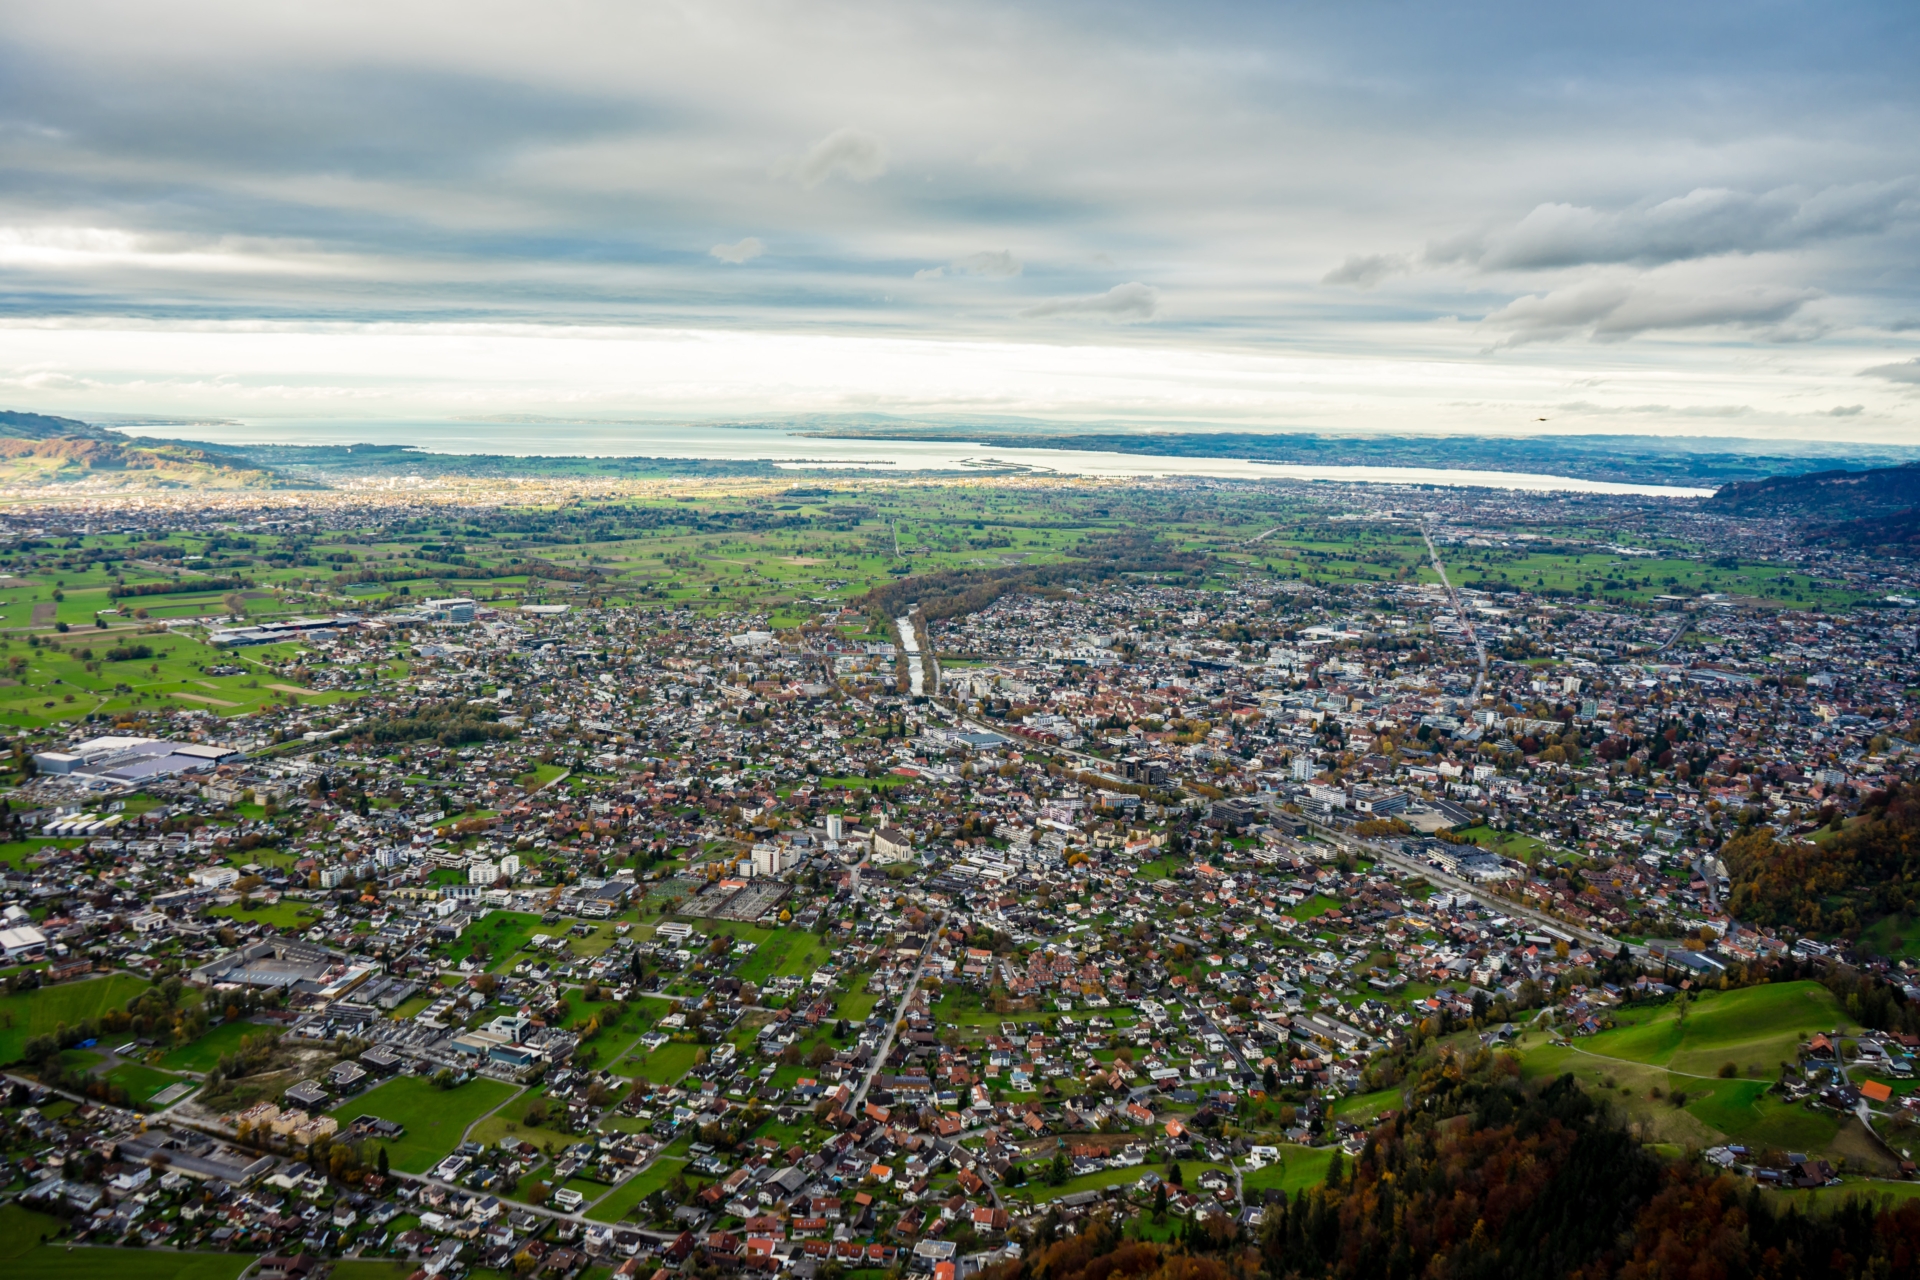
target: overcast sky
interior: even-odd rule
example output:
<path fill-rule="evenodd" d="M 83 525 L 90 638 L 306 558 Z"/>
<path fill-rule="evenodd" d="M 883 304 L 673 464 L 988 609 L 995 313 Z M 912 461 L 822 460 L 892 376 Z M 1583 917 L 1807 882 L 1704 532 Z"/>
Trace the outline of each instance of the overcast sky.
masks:
<path fill-rule="evenodd" d="M 990 415 L 1262 429 L 1641 431 L 1920 441 L 1920 7 L 1886 4 L 1040 4 L 637 2 L 118 3 L 12 0 L 0 8 L 0 405 L 76 414 L 425 417 L 506 412 L 687 417 L 846 412 Z"/>

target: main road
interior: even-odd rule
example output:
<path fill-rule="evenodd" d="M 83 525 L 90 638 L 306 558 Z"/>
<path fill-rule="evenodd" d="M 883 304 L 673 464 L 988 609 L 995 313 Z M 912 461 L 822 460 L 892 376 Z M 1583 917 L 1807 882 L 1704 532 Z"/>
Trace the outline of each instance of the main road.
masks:
<path fill-rule="evenodd" d="M 885 1036 L 851 1100 L 850 1111 L 855 1110 L 863 1104 L 873 1081 L 884 1065 L 891 1051 L 896 1033 L 924 975 L 932 950 L 947 917 L 944 912 L 930 930 L 913 973 L 905 989 L 893 1016 L 889 1019 Z"/>

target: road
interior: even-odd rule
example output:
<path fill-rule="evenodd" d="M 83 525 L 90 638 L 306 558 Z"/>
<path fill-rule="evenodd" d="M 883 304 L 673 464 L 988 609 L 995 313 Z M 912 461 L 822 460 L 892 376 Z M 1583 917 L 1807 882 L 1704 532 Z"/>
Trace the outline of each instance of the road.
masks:
<path fill-rule="evenodd" d="M 943 913 L 932 927 L 913 974 L 892 1017 L 889 1021 L 886 1034 L 847 1109 L 854 1113 L 863 1104 L 875 1077 L 884 1066 L 892 1047 L 899 1026 L 924 974 L 935 941 L 944 925 L 947 916 Z"/>
<path fill-rule="evenodd" d="M 1555 929 L 1595 946 L 1601 946 L 1612 952 L 1625 945 L 1636 959 L 1654 959 L 1646 947 L 1626 943 L 1593 930 L 1581 927 L 1491 893 L 1481 886 L 1451 875 L 1416 859 L 1389 850 L 1375 842 L 1326 828 L 1316 828 L 1339 846 L 1406 871 L 1420 875 L 1451 893 L 1463 894 L 1503 914 Z"/>
<path fill-rule="evenodd" d="M 1456 619 L 1475 648 L 1478 664 L 1478 673 L 1469 699 L 1470 705 L 1477 706 L 1486 680 L 1488 661 L 1484 645 L 1462 605 L 1458 592 L 1448 577 L 1426 524 L 1423 519 L 1420 524 L 1421 533 L 1429 551 L 1431 563 L 1451 601 Z"/>
<path fill-rule="evenodd" d="M 1216 1036 L 1227 1045 L 1227 1054 L 1236 1063 L 1239 1070 L 1244 1073 L 1250 1072 L 1250 1067 L 1232 1039 L 1219 1029 L 1207 1013 L 1182 995 L 1180 1002 L 1187 1012 L 1189 1022 L 1198 1021 L 1204 1035 L 1209 1034 Z"/>

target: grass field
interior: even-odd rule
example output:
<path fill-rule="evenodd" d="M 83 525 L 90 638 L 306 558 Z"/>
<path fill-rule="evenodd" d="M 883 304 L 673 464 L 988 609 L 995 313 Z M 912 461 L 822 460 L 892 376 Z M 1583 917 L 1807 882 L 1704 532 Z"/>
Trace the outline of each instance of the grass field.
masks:
<path fill-rule="evenodd" d="M 543 1096 L 528 1092 L 506 1104 L 473 1126 L 470 1135 L 473 1140 L 492 1145 L 508 1137 L 531 1143 L 542 1150 L 560 1151 L 578 1139 L 556 1129 L 530 1125 L 526 1121 L 526 1112 L 536 1103 L 551 1107 L 551 1102 Z"/>
<path fill-rule="evenodd" d="M 551 934 L 565 932 L 561 926 L 542 926 L 538 915 L 500 911 L 495 911 L 466 930 L 459 939 L 444 948 L 444 954 L 454 961 L 480 952 L 489 958 L 488 967 L 496 971 L 506 969 L 529 957 L 521 952 L 533 934 L 544 932 Z"/>
<path fill-rule="evenodd" d="M 172 1050 L 161 1059 L 160 1065 L 168 1069 L 203 1073 L 215 1069 L 220 1057 L 237 1051 L 242 1040 L 249 1035 L 271 1035 L 278 1029 L 237 1019 L 214 1027 L 196 1041 Z"/>
<path fill-rule="evenodd" d="M 619 1074 L 630 1076 L 644 1075 L 652 1084 L 675 1083 L 694 1066 L 700 1046 L 681 1042 L 668 1042 L 649 1053 L 639 1052 L 625 1056 L 609 1068 Z"/>
<path fill-rule="evenodd" d="M 629 1210 L 654 1192 L 666 1186 L 684 1169 L 687 1162 L 683 1159 L 663 1156 L 655 1161 L 649 1168 L 631 1178 L 593 1207 L 586 1215 L 591 1219 L 604 1222 L 615 1222 L 624 1218 Z"/>
<path fill-rule="evenodd" d="M 97 1018 L 113 1007 L 121 1007 L 151 984 L 142 979 L 117 974 L 82 980 L 0 998 L 0 1064 L 18 1061 L 29 1037 L 54 1033 L 61 1024 L 71 1026 L 90 1018 Z"/>
<path fill-rule="evenodd" d="M 1281 1162 L 1243 1174 L 1243 1186 L 1248 1193 L 1279 1188 L 1290 1195 L 1323 1182 L 1334 1152 L 1333 1147 L 1313 1148 L 1290 1146 L 1280 1147 Z"/>
<path fill-rule="evenodd" d="M 254 1260 L 253 1255 L 145 1250 L 51 1244 L 35 1247 L 8 1262 L 10 1280 L 235 1280 Z"/>
<path fill-rule="evenodd" d="M 791 929 L 778 931 L 758 943 L 755 951 L 739 969 L 737 975 L 742 982 L 750 982 L 759 988 L 773 977 L 810 975 L 829 959 L 830 953 L 823 941 L 809 932 Z"/>
<path fill-rule="evenodd" d="M 396 1259 L 339 1259 L 331 1264 L 331 1280 L 405 1280 L 415 1268 L 414 1263 Z"/>
<path fill-rule="evenodd" d="M 470 1125 L 515 1095 L 512 1085 L 477 1078 L 452 1090 L 438 1090 L 429 1081 L 413 1077 L 399 1077 L 355 1098 L 331 1113 L 343 1126 L 365 1113 L 402 1124 L 407 1131 L 401 1138 L 386 1144 L 393 1167 L 407 1173 L 425 1172 L 454 1149 Z"/>
<path fill-rule="evenodd" d="M 1694 1082 L 1707 1088 L 1704 1096 L 1687 1104 L 1687 1110 L 1708 1125 L 1749 1146 L 1772 1146 L 1787 1150 L 1822 1150 L 1834 1141 L 1841 1127 L 1836 1119 L 1765 1094 L 1770 1081 L 1732 1081 Z"/>
<path fill-rule="evenodd" d="M 64 1220 L 27 1209 L 19 1204 L 10 1202 L 0 1206 L 0 1260 L 13 1260 L 39 1246 L 43 1239 L 51 1239 L 64 1231 L 67 1225 Z"/>
<path fill-rule="evenodd" d="M 1601 1033 L 1583 1042 L 1582 1048 L 1593 1054 L 1666 1067 L 1669 1071 L 1715 1077 L 1723 1064 L 1731 1061 L 1742 1074 L 1752 1068 L 1771 1078 L 1781 1062 L 1793 1060 L 1798 1043 L 1811 1032 L 1852 1027 L 1832 995 L 1817 983 L 1808 981 L 1767 985 L 1726 992 L 1705 992 L 1687 1008 L 1683 1025 L 1677 1005 L 1668 1006 L 1632 1026 Z"/>
<path fill-rule="evenodd" d="M 285 900 L 269 905 L 260 903 L 244 909 L 237 903 L 211 909 L 208 915 L 240 921 L 263 923 L 281 931 L 297 932 L 310 926 L 312 922 L 320 918 L 320 912 L 307 904 Z M 262 851 L 255 850 L 250 856 L 255 856 Z"/>
<path fill-rule="evenodd" d="M 1517 832 L 1496 831 L 1484 826 L 1475 826 L 1456 832 L 1458 838 L 1475 844 L 1504 856 L 1532 864 L 1540 856 L 1552 854 L 1550 848 L 1535 837 Z"/>
<path fill-rule="evenodd" d="M 137 1106 L 146 1104 L 155 1094 L 180 1082 L 180 1078 L 137 1063 L 122 1062 L 104 1074 L 107 1080 L 124 1088 L 130 1101 Z"/>
<path fill-rule="evenodd" d="M 1330 1107 L 1330 1114 L 1337 1119 L 1346 1119 L 1363 1125 L 1384 1111 L 1402 1107 L 1405 1101 L 1398 1086 L 1369 1093 L 1351 1095 L 1338 1100 Z"/>
<path fill-rule="evenodd" d="M 276 701 L 326 705 L 351 695 L 277 689 L 271 686 L 284 683 L 258 664 L 291 656 L 297 645 L 268 646 L 237 658 L 184 632 L 142 634 L 124 623 L 107 631 L 92 627 L 92 613 L 107 603 L 104 586 L 96 589 L 67 587 L 60 621 L 86 623 L 65 634 L 48 636 L 38 647 L 22 647 L 0 638 L 0 661 L 22 658 L 25 665 L 9 668 L 16 684 L 0 689 L 0 723 L 22 727 L 35 727 L 96 712 L 133 715 L 149 709 L 184 708 L 206 710 L 222 716 L 254 712 Z M 248 668 L 240 675 L 210 676 L 205 668 L 225 664 Z M 114 653 L 131 652 L 136 644 L 151 651 L 145 657 L 115 660 Z M 84 619 L 64 617 L 67 611 L 84 613 Z"/>

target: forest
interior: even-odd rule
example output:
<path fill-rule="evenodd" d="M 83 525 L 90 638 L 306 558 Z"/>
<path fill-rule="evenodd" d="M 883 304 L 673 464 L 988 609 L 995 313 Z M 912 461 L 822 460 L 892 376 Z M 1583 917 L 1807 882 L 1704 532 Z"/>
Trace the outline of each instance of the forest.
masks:
<path fill-rule="evenodd" d="M 1736 918 L 1759 924 L 1791 927 L 1808 934 L 1835 933 L 1853 938 L 1883 916 L 1911 914 L 1920 896 L 1920 788 L 1909 783 L 1868 796 L 1853 820 L 1832 822 L 1817 839 L 1783 838 L 1771 828 L 1758 825 L 1739 832 L 1720 850 L 1733 886 L 1729 908 Z"/>
<path fill-rule="evenodd" d="M 1114 1224 L 1098 1220 L 1071 1237 L 1043 1228 L 1039 1248 L 985 1272 L 986 1280 L 1251 1280 L 1253 1276 L 1306 1280 L 1534 1280 L 1678 1277 L 1814 1280 L 1913 1275 L 1920 1266 L 1920 1204 L 1855 1197 L 1813 1214 L 1769 1200 L 1753 1184 L 1711 1172 L 1699 1161 L 1665 1162 L 1636 1143 L 1612 1113 L 1565 1075 L 1543 1084 L 1522 1083 L 1516 1056 L 1482 1051 L 1468 1057 L 1443 1053 L 1418 1080 L 1406 1109 L 1384 1120 L 1348 1169 L 1336 1158 L 1324 1185 L 1268 1201 L 1256 1228 L 1245 1230 L 1221 1215 L 1177 1226 L 1167 1242 L 1122 1239 Z"/>

